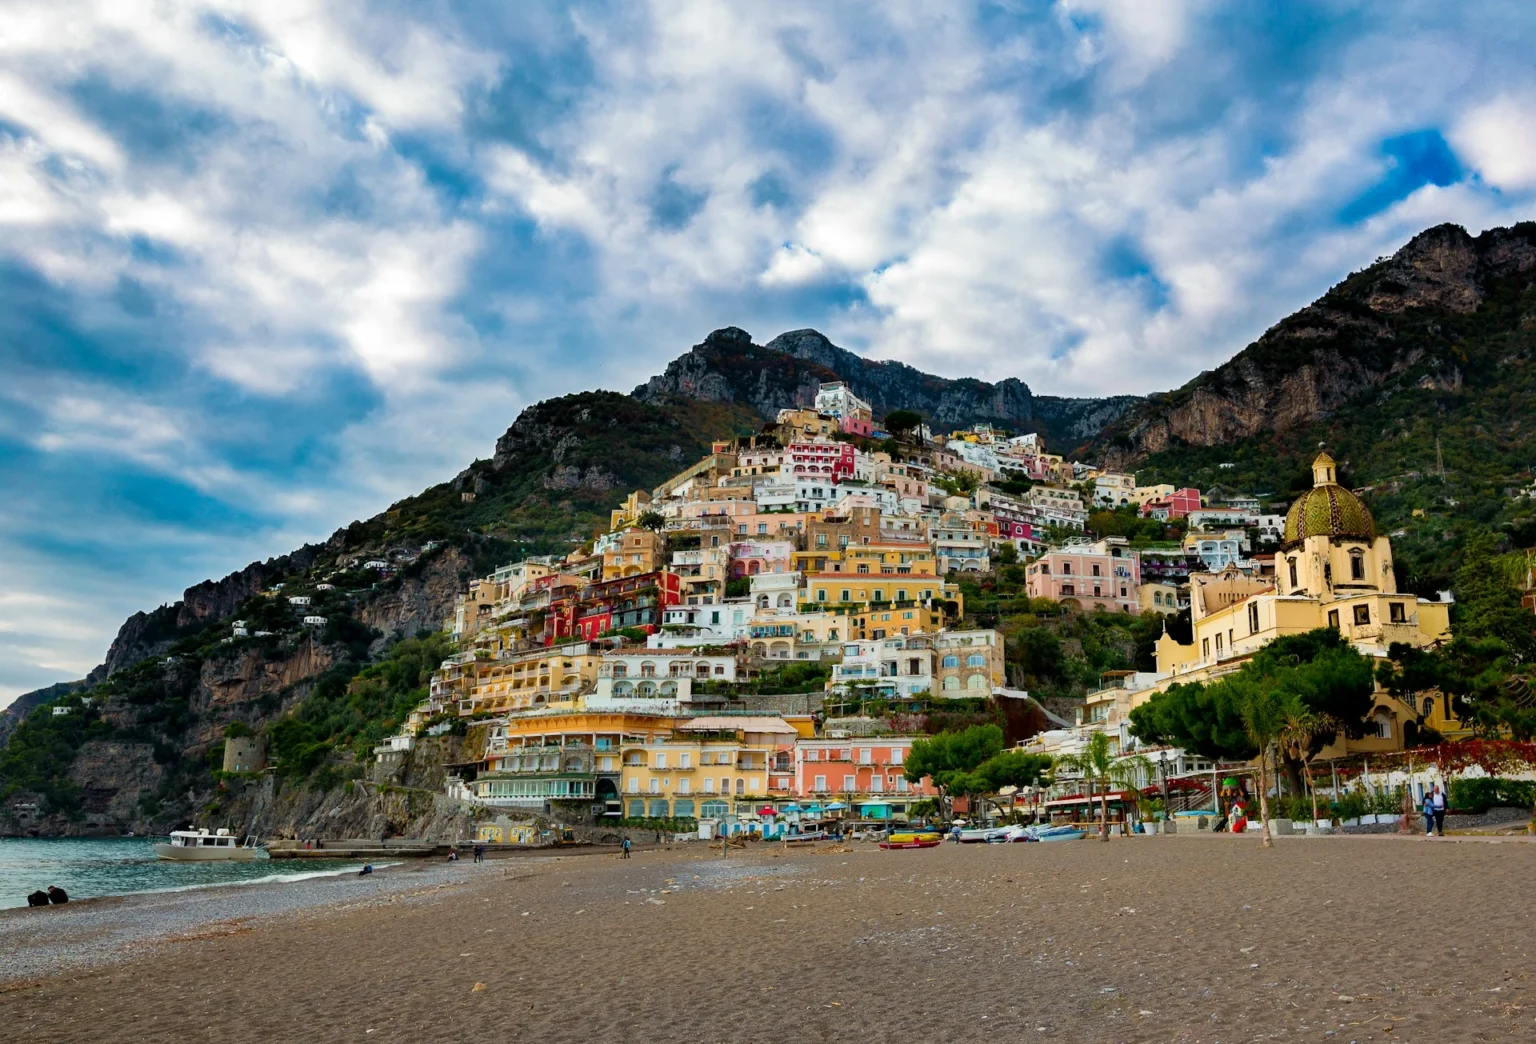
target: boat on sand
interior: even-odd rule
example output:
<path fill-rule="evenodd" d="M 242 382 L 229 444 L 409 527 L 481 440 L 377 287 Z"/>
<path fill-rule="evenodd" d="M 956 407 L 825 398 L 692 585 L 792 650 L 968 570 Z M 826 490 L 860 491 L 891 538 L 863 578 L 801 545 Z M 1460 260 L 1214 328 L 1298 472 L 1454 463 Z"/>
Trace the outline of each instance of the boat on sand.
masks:
<path fill-rule="evenodd" d="M 878 847 L 887 850 L 929 848 L 936 847 L 942 844 L 940 834 L 927 832 L 906 831 L 904 832 L 894 832 L 878 843 Z"/>

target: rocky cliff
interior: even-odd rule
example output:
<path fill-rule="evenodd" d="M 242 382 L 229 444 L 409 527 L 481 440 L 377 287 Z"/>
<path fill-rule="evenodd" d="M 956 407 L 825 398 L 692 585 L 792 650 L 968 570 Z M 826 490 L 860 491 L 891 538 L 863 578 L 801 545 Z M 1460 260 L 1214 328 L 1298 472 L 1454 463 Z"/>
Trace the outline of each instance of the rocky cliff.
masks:
<path fill-rule="evenodd" d="M 1279 322 L 1227 363 L 1170 393 L 1152 396 L 1107 426 L 1094 442 L 1110 466 L 1129 466 L 1145 457 L 1178 446 L 1216 446 L 1267 432 L 1283 433 L 1327 418 L 1339 407 L 1386 384 L 1393 377 L 1412 372 L 1417 386 L 1453 389 L 1460 385 L 1462 352 L 1444 320 L 1477 313 L 1495 284 L 1536 272 L 1536 225 L 1526 224 L 1472 236 L 1458 226 L 1444 224 L 1421 233 L 1391 257 L 1345 279 L 1317 301 Z"/>
<path fill-rule="evenodd" d="M 759 347 L 746 331 L 732 327 L 715 331 L 632 394 L 651 403 L 690 399 L 747 405 L 765 419 L 772 419 L 780 408 L 791 405 L 810 406 L 822 381 L 842 380 L 872 405 L 877 418 L 895 409 L 915 410 L 936 427 L 951 428 L 987 423 L 1019 430 L 1037 430 L 1058 446 L 1074 445 L 1093 436 L 1141 400 L 1127 396 L 1098 399 L 1078 399 L 1035 395 L 1024 382 L 1011 378 L 994 384 L 972 379 L 948 379 L 928 374 L 900 362 L 868 360 L 838 346 L 811 328 L 787 332 Z"/>

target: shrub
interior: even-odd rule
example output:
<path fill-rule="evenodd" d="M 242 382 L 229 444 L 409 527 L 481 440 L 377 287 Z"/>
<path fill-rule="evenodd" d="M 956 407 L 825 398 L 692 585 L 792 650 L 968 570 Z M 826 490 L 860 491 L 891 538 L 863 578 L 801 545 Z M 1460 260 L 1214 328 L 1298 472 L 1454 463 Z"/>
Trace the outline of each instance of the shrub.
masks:
<path fill-rule="evenodd" d="M 1456 811 L 1472 814 L 1481 814 L 1494 807 L 1515 807 L 1531 809 L 1536 802 L 1536 782 L 1511 780 L 1494 777 L 1451 779 L 1449 791 L 1450 807 Z"/>

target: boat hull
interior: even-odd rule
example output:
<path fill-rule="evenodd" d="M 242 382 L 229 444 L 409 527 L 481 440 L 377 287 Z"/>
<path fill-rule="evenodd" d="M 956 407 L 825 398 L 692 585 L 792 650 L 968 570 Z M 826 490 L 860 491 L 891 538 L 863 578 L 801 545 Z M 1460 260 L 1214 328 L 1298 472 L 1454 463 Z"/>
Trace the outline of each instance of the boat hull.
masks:
<path fill-rule="evenodd" d="M 1077 840 L 1083 839 L 1086 835 L 1086 831 L 1078 830 L 1058 833 L 1047 833 L 1035 839 L 1042 842 Z"/>
<path fill-rule="evenodd" d="M 154 846 L 157 859 L 169 861 L 251 861 L 260 858 L 265 854 L 261 849 L 253 847 L 235 847 L 220 849 L 209 847 L 176 846 L 164 843 L 159 843 Z"/>
<path fill-rule="evenodd" d="M 924 839 L 920 840 L 896 841 L 883 841 L 878 843 L 878 848 L 889 850 L 935 848 L 940 845 L 941 841 L 937 839 Z"/>

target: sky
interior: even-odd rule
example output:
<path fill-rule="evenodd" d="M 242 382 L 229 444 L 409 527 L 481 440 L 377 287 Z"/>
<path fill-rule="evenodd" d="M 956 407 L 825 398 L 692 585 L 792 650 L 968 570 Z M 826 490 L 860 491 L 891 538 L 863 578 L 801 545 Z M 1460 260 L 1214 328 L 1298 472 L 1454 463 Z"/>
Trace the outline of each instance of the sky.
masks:
<path fill-rule="evenodd" d="M 301 0 L 6 0 L 0 20 L 0 700 L 89 671 L 129 613 L 175 600 L 186 586 L 323 537 L 483 458 L 525 404 L 594 386 L 627 391 L 719 326 L 741 325 L 760 343 L 785 330 L 814 326 L 847 348 L 949 376 L 1020 377 L 1039 393 L 1090 395 L 1166 390 L 1224 361 L 1276 321 L 1426 227 L 1450 220 L 1475 231 L 1536 216 L 1536 6 L 1523 2 L 1099 0 L 814 2 L 312 3 Z"/>

